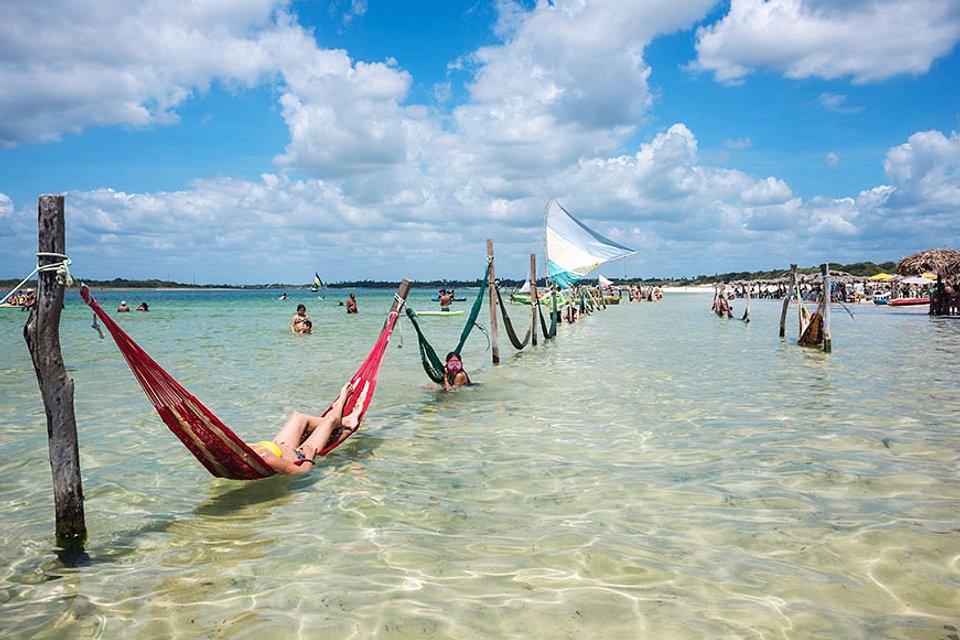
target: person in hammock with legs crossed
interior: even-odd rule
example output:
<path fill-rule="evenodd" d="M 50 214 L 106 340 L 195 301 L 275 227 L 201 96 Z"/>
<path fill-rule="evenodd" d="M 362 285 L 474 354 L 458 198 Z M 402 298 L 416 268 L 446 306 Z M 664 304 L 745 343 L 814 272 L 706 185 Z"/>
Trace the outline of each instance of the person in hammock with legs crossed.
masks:
<path fill-rule="evenodd" d="M 352 431 L 358 427 L 368 388 L 365 384 L 351 412 L 347 415 L 343 415 L 344 406 L 354 392 L 352 385 L 348 383 L 342 387 L 339 395 L 325 416 L 312 416 L 297 412 L 293 413 L 271 442 L 261 441 L 251 445 L 254 450 L 276 473 L 289 475 L 302 473 L 312 470 L 317 453 L 326 447 L 331 435 L 340 429 Z"/>

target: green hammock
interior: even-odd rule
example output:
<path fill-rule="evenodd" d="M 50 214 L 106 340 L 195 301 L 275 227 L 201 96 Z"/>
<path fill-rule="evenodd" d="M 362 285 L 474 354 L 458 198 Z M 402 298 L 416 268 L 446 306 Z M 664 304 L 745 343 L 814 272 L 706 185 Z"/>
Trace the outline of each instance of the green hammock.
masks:
<path fill-rule="evenodd" d="M 515 331 L 511 321 L 507 313 L 502 297 L 499 285 L 495 283 L 495 289 L 497 297 L 498 305 L 500 309 L 504 327 L 508 337 L 515 349 L 520 350 L 524 349 L 529 341 L 531 335 L 532 323 L 528 325 L 526 333 L 522 341 L 519 339 Z"/>
<path fill-rule="evenodd" d="M 422 365 L 425 372 L 432 381 L 438 384 L 442 384 L 445 365 L 427 339 L 419 325 L 416 312 L 408 306 L 406 312 L 413 325 L 418 337 L 418 344 Z M 460 353 L 474 327 L 478 327 L 483 330 L 477 322 L 482 306 L 483 295 L 488 286 L 490 272 L 492 265 L 492 261 L 488 259 L 487 267 L 477 296 L 474 302 L 461 334 L 458 344 L 452 351 Z"/>
<path fill-rule="evenodd" d="M 550 327 L 548 328 L 544 319 L 542 307 L 538 298 L 536 303 L 537 309 L 537 314 L 540 320 L 541 328 L 545 339 L 552 339 L 556 336 L 557 326 L 557 314 L 551 309 L 550 313 L 551 321 Z"/>

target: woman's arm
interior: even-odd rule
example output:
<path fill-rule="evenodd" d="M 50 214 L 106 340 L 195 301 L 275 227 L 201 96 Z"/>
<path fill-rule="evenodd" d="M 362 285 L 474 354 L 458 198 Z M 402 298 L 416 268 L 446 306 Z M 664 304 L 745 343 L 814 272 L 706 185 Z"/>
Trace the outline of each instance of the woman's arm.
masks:
<path fill-rule="evenodd" d="M 252 447 L 265 463 L 267 463 L 274 472 L 286 475 L 293 475 L 307 472 L 313 469 L 313 463 L 305 462 L 301 465 L 297 465 L 292 462 L 277 456 L 272 452 L 259 445 L 252 445 Z"/>

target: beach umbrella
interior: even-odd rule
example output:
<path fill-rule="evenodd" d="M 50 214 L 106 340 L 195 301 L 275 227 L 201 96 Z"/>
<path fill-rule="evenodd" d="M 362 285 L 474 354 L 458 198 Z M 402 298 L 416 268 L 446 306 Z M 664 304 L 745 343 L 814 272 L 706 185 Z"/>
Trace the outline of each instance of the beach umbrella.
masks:
<path fill-rule="evenodd" d="M 922 274 L 921 273 L 921 277 L 930 279 L 931 280 L 935 280 L 937 279 L 937 275 L 932 273 L 927 272 Z"/>
<path fill-rule="evenodd" d="M 929 286 L 935 283 L 928 278 L 920 276 L 909 276 L 911 277 L 906 277 L 901 280 L 902 284 Z"/>
<path fill-rule="evenodd" d="M 944 248 L 938 248 L 920 252 L 901 259 L 897 265 L 897 272 L 903 275 L 915 275 L 928 272 L 942 276 L 946 276 L 960 273 L 960 251 Z"/>
<path fill-rule="evenodd" d="M 889 274 L 883 272 L 870 277 L 869 276 L 868 280 L 873 281 L 887 281 L 891 280 L 896 276 Z"/>

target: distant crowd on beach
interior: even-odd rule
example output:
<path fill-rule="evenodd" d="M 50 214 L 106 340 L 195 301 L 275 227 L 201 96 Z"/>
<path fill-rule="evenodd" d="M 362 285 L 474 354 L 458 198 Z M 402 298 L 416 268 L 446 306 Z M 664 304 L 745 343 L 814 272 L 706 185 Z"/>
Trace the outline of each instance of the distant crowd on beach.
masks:
<path fill-rule="evenodd" d="M 905 298 L 925 298 L 931 296 L 936 288 L 936 281 L 930 280 L 929 283 L 904 283 L 896 281 L 872 283 L 835 281 L 831 283 L 833 299 L 853 304 L 866 303 L 878 299 Z M 787 284 L 733 283 L 720 286 L 729 299 L 744 298 L 749 294 L 750 298 L 769 299 L 782 299 L 788 295 L 789 288 Z M 806 301 L 818 301 L 822 293 L 822 284 L 818 282 L 800 282 L 798 286 L 800 296 Z M 945 285 L 952 290 L 957 286 L 949 278 Z"/>
<path fill-rule="evenodd" d="M 875 280 L 842 276 L 831 281 L 831 296 L 833 301 L 854 304 L 870 303 L 883 304 L 891 300 L 906 299 L 922 304 L 929 303 L 930 313 L 937 316 L 960 315 L 960 276 L 947 276 L 936 280 L 929 277 L 916 277 L 904 278 L 893 276 L 883 280 Z M 718 289 L 719 295 L 730 300 L 737 298 L 783 299 L 789 292 L 789 284 L 782 282 L 735 282 L 720 285 Z M 822 295 L 822 281 L 813 276 L 798 282 L 798 292 L 802 299 L 813 302 L 819 302 Z"/>

